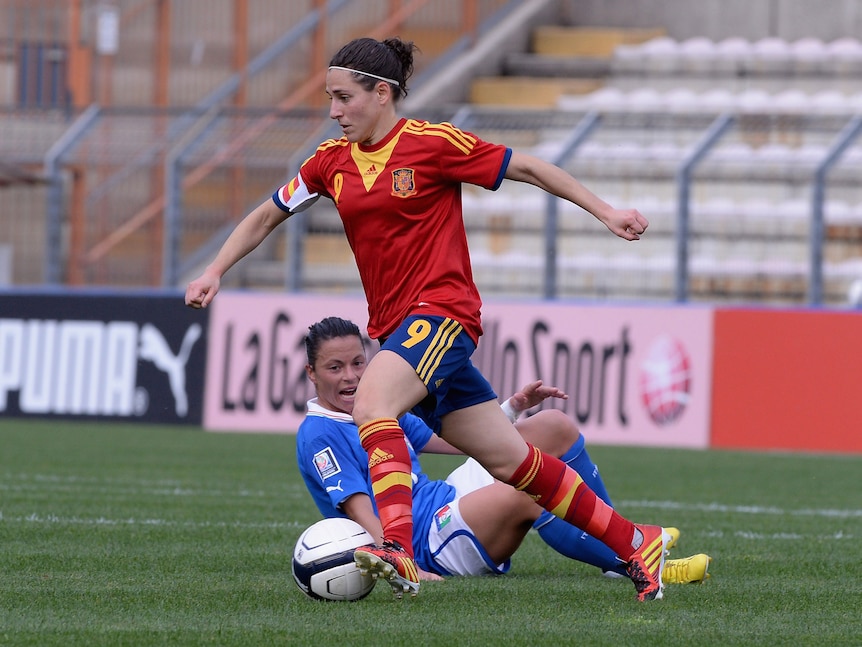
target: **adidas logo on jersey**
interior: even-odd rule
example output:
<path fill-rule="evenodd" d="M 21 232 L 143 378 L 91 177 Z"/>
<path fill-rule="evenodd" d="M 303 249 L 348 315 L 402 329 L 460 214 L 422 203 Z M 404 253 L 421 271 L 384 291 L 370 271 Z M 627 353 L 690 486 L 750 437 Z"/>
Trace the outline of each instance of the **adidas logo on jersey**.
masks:
<path fill-rule="evenodd" d="M 368 465 L 369 469 L 379 464 L 394 458 L 394 455 L 386 452 L 377 447 L 371 454 Z"/>
<path fill-rule="evenodd" d="M 372 164 L 364 173 L 365 176 L 374 176 L 378 174 L 379 174 L 379 172 L 374 164 Z"/>

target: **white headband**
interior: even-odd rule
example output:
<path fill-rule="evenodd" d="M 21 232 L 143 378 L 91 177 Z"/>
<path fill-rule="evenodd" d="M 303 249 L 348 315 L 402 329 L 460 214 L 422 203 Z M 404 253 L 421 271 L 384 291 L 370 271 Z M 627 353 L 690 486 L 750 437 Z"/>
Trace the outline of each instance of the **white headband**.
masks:
<path fill-rule="evenodd" d="M 346 71 L 360 74 L 377 79 L 394 85 L 400 87 L 400 83 L 395 80 L 359 70 L 354 69 L 340 66 L 331 66 L 327 69 L 331 70 L 334 69 Z"/>

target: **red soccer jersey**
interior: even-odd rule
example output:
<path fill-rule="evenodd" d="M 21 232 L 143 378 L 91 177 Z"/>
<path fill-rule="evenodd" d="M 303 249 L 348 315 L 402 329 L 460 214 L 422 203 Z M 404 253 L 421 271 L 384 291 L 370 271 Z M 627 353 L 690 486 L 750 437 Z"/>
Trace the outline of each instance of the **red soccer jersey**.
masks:
<path fill-rule="evenodd" d="M 503 179 L 512 152 L 507 147 L 488 143 L 449 124 L 402 119 L 380 143 L 370 146 L 349 143 L 346 138 L 325 141 L 303 165 L 298 176 L 273 194 L 274 202 L 287 211 L 317 194 L 333 198 L 341 218 L 360 273 L 369 308 L 368 333 L 373 338 L 388 337 L 411 312 L 445 316 L 457 320 L 477 343 L 482 332 L 480 312 L 481 300 L 473 279 L 461 204 L 461 184 L 466 182 L 496 191 Z"/>

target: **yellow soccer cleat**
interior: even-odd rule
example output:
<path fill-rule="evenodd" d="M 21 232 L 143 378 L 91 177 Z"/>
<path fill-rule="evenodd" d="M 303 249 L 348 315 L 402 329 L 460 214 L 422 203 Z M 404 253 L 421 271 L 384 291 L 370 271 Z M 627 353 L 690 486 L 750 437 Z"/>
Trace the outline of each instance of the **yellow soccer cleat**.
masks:
<path fill-rule="evenodd" d="M 668 551 L 675 546 L 679 539 L 680 535 L 680 530 L 674 527 L 665 527 L 664 529 L 666 533 L 670 535 L 671 539 L 667 543 L 664 550 Z"/>
<path fill-rule="evenodd" d="M 666 560 L 662 574 L 662 582 L 665 584 L 676 584 L 701 583 L 710 577 L 708 570 L 712 558 L 705 554 L 697 554 L 686 558 Z"/>

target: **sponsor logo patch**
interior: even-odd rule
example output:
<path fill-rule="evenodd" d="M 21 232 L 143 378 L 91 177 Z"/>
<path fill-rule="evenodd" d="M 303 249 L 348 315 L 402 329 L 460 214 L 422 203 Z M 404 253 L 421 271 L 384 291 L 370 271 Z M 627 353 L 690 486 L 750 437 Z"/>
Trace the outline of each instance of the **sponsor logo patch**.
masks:
<path fill-rule="evenodd" d="M 313 455 L 313 461 L 316 469 L 322 481 L 342 471 L 338 462 L 331 448 L 327 447 Z"/>

